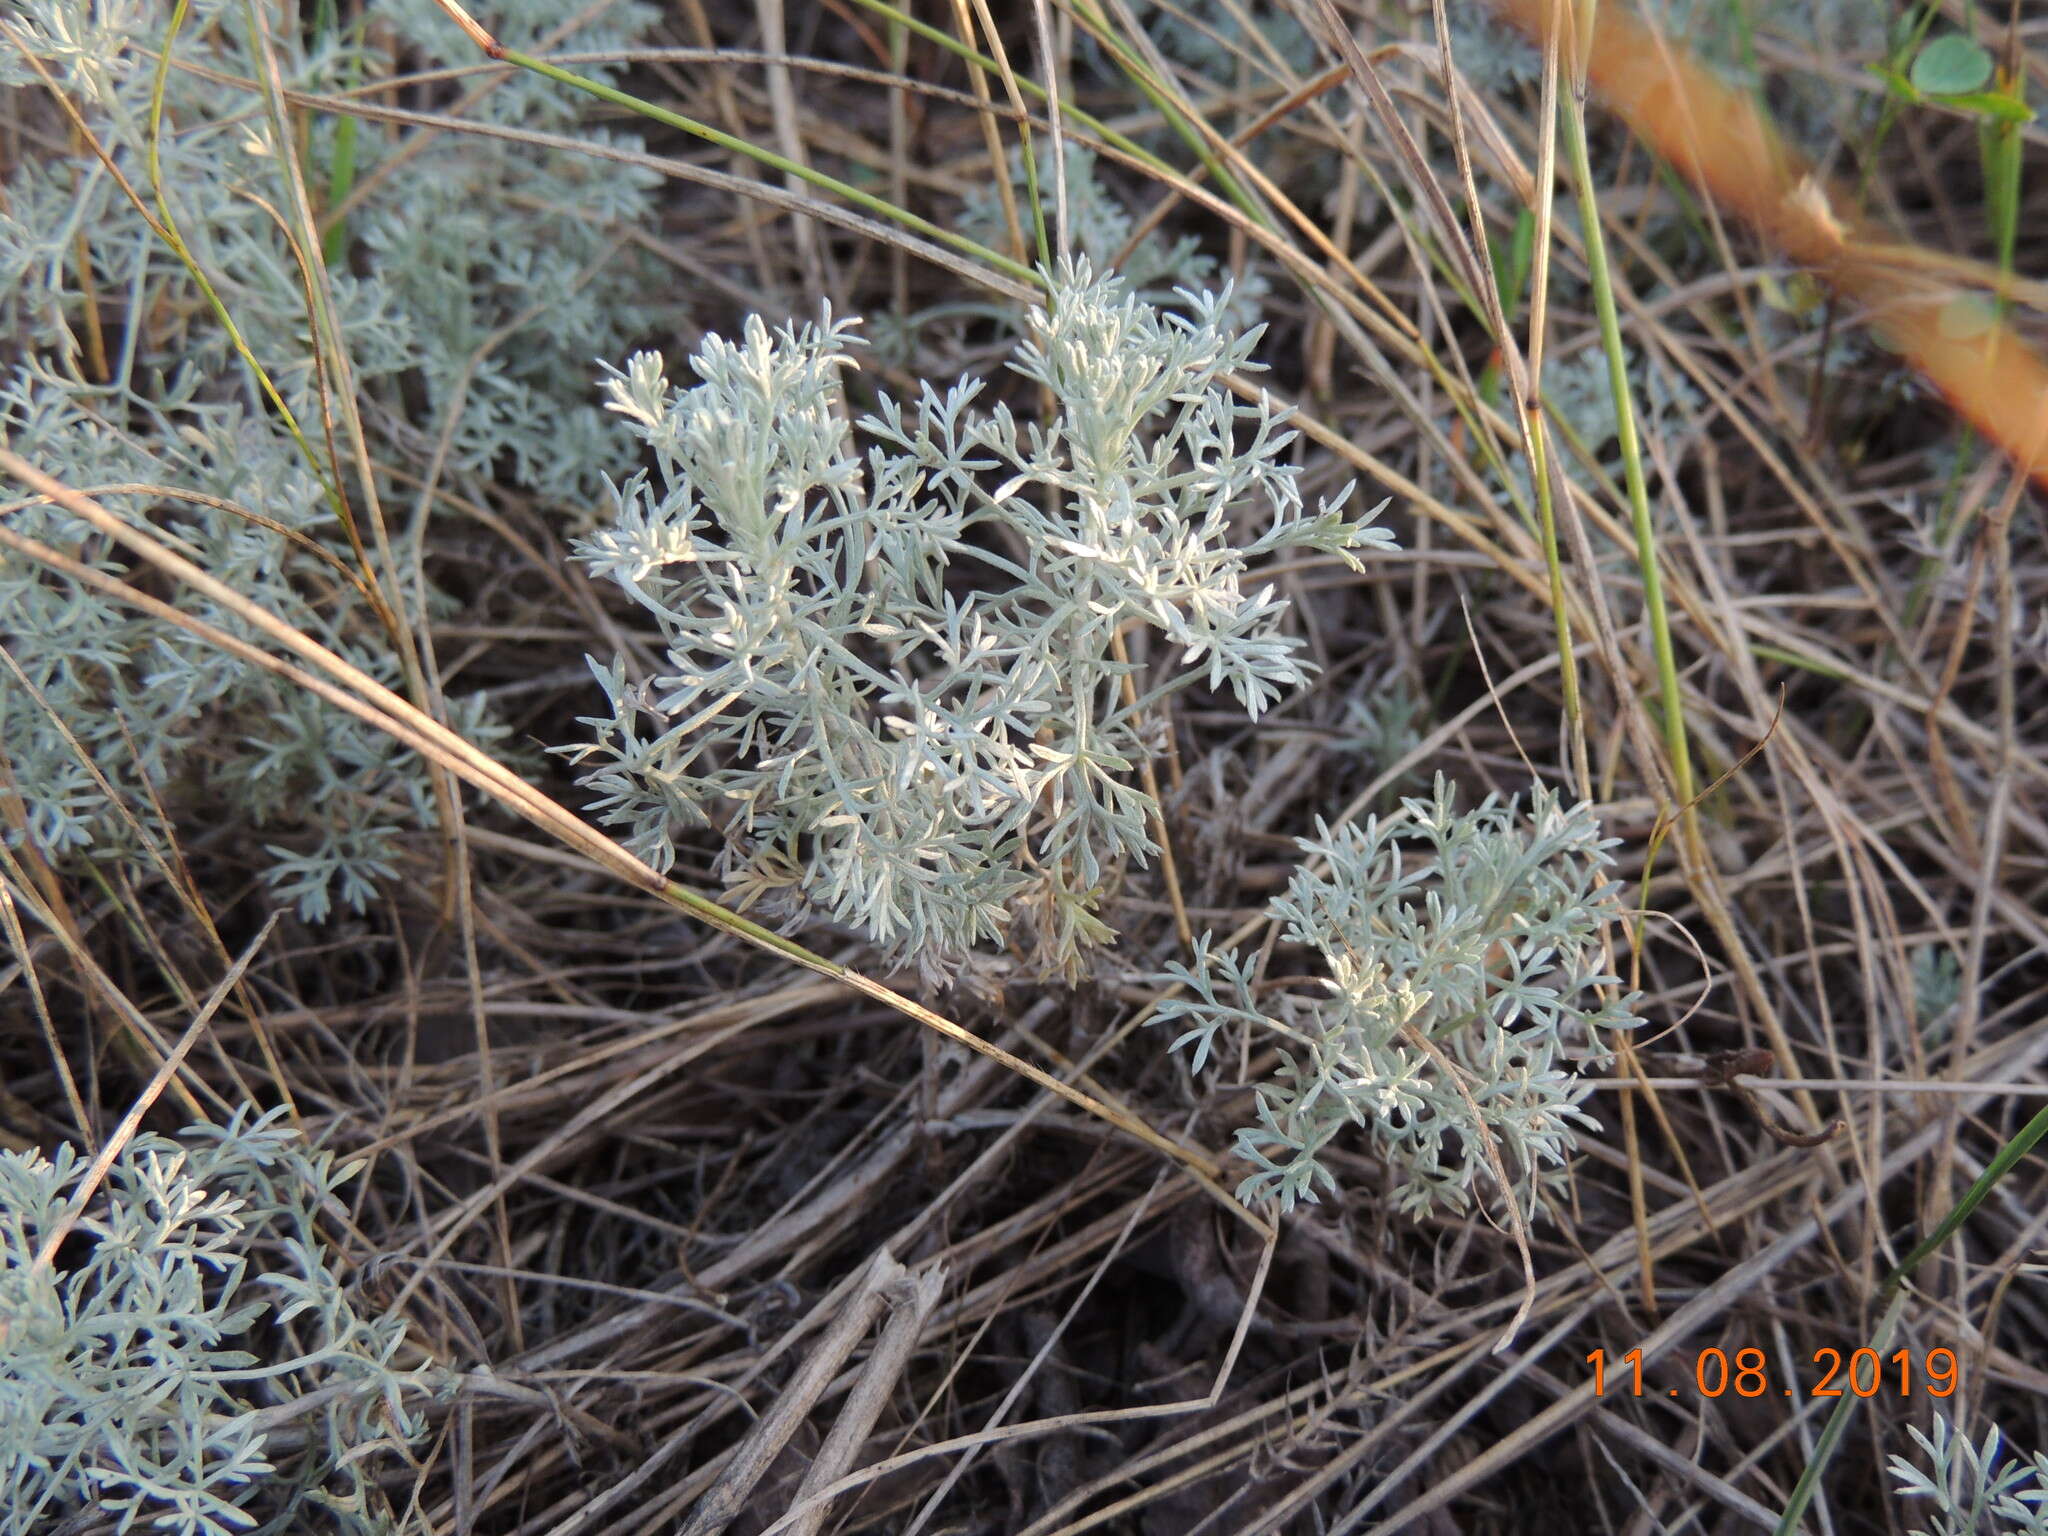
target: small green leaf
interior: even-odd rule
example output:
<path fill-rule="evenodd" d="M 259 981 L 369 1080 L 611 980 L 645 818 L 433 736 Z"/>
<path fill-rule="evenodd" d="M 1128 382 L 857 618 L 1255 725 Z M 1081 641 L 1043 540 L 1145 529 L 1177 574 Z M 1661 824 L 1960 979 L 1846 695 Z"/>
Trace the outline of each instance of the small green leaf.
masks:
<path fill-rule="evenodd" d="M 1991 55 L 1976 42 L 1960 34 L 1949 34 L 1927 44 L 1913 61 L 1910 73 L 1911 83 L 1922 92 L 1942 96 L 1952 96 L 1979 91 L 1991 78 L 1993 67 Z"/>

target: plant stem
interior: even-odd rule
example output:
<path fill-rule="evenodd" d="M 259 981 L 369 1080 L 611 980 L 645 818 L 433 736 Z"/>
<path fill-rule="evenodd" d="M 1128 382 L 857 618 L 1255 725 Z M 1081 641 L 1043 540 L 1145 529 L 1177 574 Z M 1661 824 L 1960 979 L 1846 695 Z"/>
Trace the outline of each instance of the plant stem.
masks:
<path fill-rule="evenodd" d="M 1616 413 L 1617 433 L 1658 680 L 1664 734 L 1678 807 L 1688 808 L 1694 798 L 1694 783 L 1667 606 L 1662 588 L 1655 527 L 1651 516 L 1611 272 L 1596 201 L 1585 124 L 1586 83 L 1583 69 L 1575 62 L 1572 89 L 1564 95 L 1564 123 L 1572 177 L 1579 206 L 1587 266 Z M 1595 6 L 1588 3 L 1581 8 L 1581 36 L 1589 38 Z"/>

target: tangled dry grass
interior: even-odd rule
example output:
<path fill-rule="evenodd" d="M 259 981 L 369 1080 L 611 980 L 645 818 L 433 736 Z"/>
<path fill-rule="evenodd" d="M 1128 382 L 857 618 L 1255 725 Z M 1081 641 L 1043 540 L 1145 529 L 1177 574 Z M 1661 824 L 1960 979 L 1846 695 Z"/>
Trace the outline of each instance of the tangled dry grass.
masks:
<path fill-rule="evenodd" d="M 1811 1531 L 1884 1531 L 1911 1520 L 1882 1477 L 1936 1409 L 2048 1448 L 2048 1298 L 2040 1290 L 2044 1169 L 2015 1167 L 1915 1272 L 1894 1311 L 1885 1282 L 2039 1108 L 2048 1053 L 2048 551 L 2038 494 L 2042 131 L 2014 127 L 2017 237 L 2002 254 L 1987 215 L 1977 120 L 1940 105 L 1888 106 L 1866 58 L 1815 47 L 1821 1 L 1749 17 L 1750 85 L 1728 88 L 1675 17 L 1653 18 L 1615 58 L 1665 60 L 1651 95 L 1680 139 L 1715 111 L 1778 112 L 1804 137 L 1796 152 L 1723 128 L 1689 145 L 1603 111 L 1594 57 L 1589 147 L 1610 273 L 1599 282 L 1562 190 L 1553 217 L 1539 193 L 1569 135 L 1545 130 L 1550 91 L 1569 98 L 1571 38 L 1551 56 L 1565 81 L 1494 66 L 1539 58 L 1455 0 L 1447 52 L 1428 6 L 1189 6 L 1164 30 L 1216 36 L 1235 56 L 1205 73 L 1136 6 L 678 6 L 630 65 L 637 93 L 944 227 L 1016 137 L 1017 114 L 1088 143 L 1141 228 L 1193 234 L 1228 267 L 1264 276 L 1266 384 L 1297 404 L 1312 489 L 1354 478 L 1391 499 L 1403 552 L 1356 572 L 1303 558 L 1282 575 L 1319 669 L 1315 683 L 1255 725 L 1195 704 L 1172 717 L 1161 770 L 1176 887 L 1131 870 L 1107 911 L 1120 942 L 1078 987 L 920 996 L 934 1013 L 1143 1128 L 1143 1139 L 922 1026 L 851 936 L 810 930 L 826 972 L 705 925 L 577 820 L 566 768 L 522 760 L 523 788 L 411 721 L 413 742 L 495 799 L 403 849 L 403 876 L 358 922 L 280 925 L 152 1113 L 167 1129 L 229 1103 L 281 1104 L 338 1152 L 371 1160 L 330 1240 L 365 1300 L 408 1321 L 408 1363 L 433 1365 L 443 1385 L 410 1460 L 381 1475 L 402 1530 L 580 1536 L 642 1532 L 1481 1532 L 1773 1529 L 1810 1464 L 1846 1376 L 1826 1378 L 1883 1328 L 1883 1388 L 1859 1402 L 1803 1520 Z M 1259 925 L 1314 820 L 1382 808 L 1442 771 L 1469 789 L 1513 793 L 1536 772 L 1596 800 L 1640 917 L 1616 947 L 1648 1020 L 1589 1102 L 1604 1131 L 1587 1139 L 1565 1200 L 1530 1233 L 1535 1280 L 1525 1294 L 1514 1234 L 1476 1217 L 1395 1218 L 1389 1174 L 1352 1148 L 1342 1197 L 1276 1222 L 1245 1212 L 1222 1150 L 1268 1060 L 1197 1087 L 1144 1025 L 1193 927 L 1271 939 Z M 269 906 L 232 863 L 212 856 L 216 828 L 183 826 L 178 882 L 66 878 L 20 847 L 10 857 L 1 1114 L 9 1145 L 93 1143 L 134 1099 Z M 658 127 L 661 226 L 615 233 L 665 266 L 699 331 L 731 332 L 742 314 L 936 313 L 885 363 L 897 388 L 1001 354 L 1008 341 L 974 306 L 1015 302 L 1018 281 L 865 219 L 800 182 Z M 558 745 L 592 704 L 585 653 L 644 656 L 647 638 L 566 559 L 576 514 L 480 473 L 431 474 L 436 580 L 465 597 L 459 614 L 419 620 L 440 688 L 487 689 L 514 740 Z M 1640 510 L 1627 463 L 1599 424 L 1559 430 L 1575 371 L 1602 384 L 1601 290 L 1610 290 L 1643 416 Z M 406 56 L 407 70 L 462 66 L 382 96 L 295 103 L 417 135 L 493 65 Z M 7 165 L 66 151 L 64 118 L 24 91 L 0 130 Z M 1978 34 L 2015 77 L 2042 85 L 2040 21 L 1972 10 Z M 1526 473 L 1540 431 L 1556 496 L 1556 580 Z M 1769 1388 L 1715 1390 L 1712 1352 L 1762 1351 Z M 1234 25 L 1247 11 L 1296 18 L 1314 53 L 1299 57 Z M 1665 693 L 1639 553 L 1646 530 L 1672 649 Z M 1092 122 L 1216 174 L 1167 175 L 1103 140 Z M 1020 80 L 1057 61 L 1061 122 Z M 1953 1396 L 1929 1395 L 1927 1362 L 1948 1349 L 1959 1367 Z M 1992 326 L 1943 327 L 1965 299 L 1997 309 Z M 681 883 L 715 895 L 708 846 Z"/>

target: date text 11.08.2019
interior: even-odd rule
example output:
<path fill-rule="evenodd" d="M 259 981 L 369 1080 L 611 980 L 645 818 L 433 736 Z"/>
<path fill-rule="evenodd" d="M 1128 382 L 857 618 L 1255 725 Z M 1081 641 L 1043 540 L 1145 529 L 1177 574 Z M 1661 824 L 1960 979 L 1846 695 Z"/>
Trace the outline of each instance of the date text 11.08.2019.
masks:
<path fill-rule="evenodd" d="M 1903 1348 L 1886 1357 L 1866 1347 L 1847 1354 L 1831 1347 L 1815 1351 L 1812 1369 L 1774 1375 L 1766 1351 L 1752 1347 L 1729 1352 L 1714 1346 L 1698 1351 L 1690 1374 L 1677 1386 L 1646 1379 L 1641 1351 L 1633 1348 L 1610 1363 L 1605 1350 L 1596 1350 L 1584 1358 L 1592 1368 L 1594 1395 L 1647 1395 L 1761 1398 L 1767 1395 L 1825 1397 L 1925 1394 L 1939 1399 L 1953 1396 L 1959 1383 L 1959 1367 L 1954 1351 L 1940 1346 L 1918 1356 Z"/>

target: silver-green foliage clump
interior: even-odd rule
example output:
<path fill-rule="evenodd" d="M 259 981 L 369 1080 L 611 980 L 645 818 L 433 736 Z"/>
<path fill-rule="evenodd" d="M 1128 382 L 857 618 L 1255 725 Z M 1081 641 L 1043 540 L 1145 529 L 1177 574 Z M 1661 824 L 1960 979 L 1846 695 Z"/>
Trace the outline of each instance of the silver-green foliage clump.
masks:
<path fill-rule="evenodd" d="M 1995 1424 L 1987 1429 L 1981 1444 L 1974 1444 L 1937 1411 L 1929 1437 L 1915 1428 L 1908 1430 L 1927 1462 L 1925 1469 L 1899 1454 L 1890 1457 L 1889 1468 L 1900 1498 L 1913 1501 L 1912 1514 L 1926 1516 L 1928 1523 L 1915 1529 L 1911 1536 L 2048 1536 L 2048 1454 L 2037 1452 L 2030 1458 L 2001 1458 L 2002 1431 Z"/>
<path fill-rule="evenodd" d="M 356 1169 L 305 1147 L 294 1131 L 238 1115 L 226 1128 L 195 1127 L 179 1142 L 143 1133 L 125 1147 L 77 1216 L 53 1262 L 41 1260 L 46 1241 L 71 1219 L 90 1162 L 67 1144 L 54 1154 L 0 1154 L 0 1536 L 31 1536 L 88 1507 L 130 1526 L 194 1536 L 318 1529 L 364 1536 L 388 1528 L 368 1454 L 414 1437 L 419 1426 L 400 1400 L 412 1377 L 391 1365 L 404 1331 L 398 1318 L 363 1315 L 330 1265 L 315 1219 Z"/>
<path fill-rule="evenodd" d="M 116 169 L 154 206 L 150 156 L 157 51 L 171 50 L 156 150 L 170 216 L 257 358 L 312 436 L 323 414 L 300 260 L 273 213 L 291 206 L 282 154 L 297 154 L 311 195 L 375 184 L 334 233 L 324 273 L 355 382 L 371 396 L 364 412 L 416 469 L 450 425 L 448 464 L 567 498 L 596 490 L 603 421 L 585 374 L 590 355 L 621 349 L 662 311 L 645 296 L 662 290 L 649 261 L 626 234 L 654 225 L 653 172 L 585 153 L 448 128 L 380 127 L 321 112 L 308 115 L 306 144 L 278 146 L 261 96 L 221 84 L 220 76 L 255 79 L 273 62 L 286 88 L 330 95 L 393 73 L 389 50 L 363 46 L 355 26 L 272 27 L 259 42 L 239 0 L 195 0 L 173 39 L 169 7 L 140 0 L 37 0 L 0 41 L 0 84 L 42 88 L 41 67 L 68 96 Z M 187 270 L 95 154 L 31 157 L 0 199 L 0 318 L 77 391 L 102 400 L 154 399 L 156 370 L 193 366 L 258 409 L 258 397 Z M 574 135 L 593 145 L 637 152 L 639 140 L 586 124 L 587 99 L 517 72 L 486 79 L 463 119 L 524 134 Z M 490 8 L 490 21 L 511 47 L 533 47 L 553 30 L 567 47 L 615 51 L 629 46 L 659 14 L 641 3 L 605 6 L 602 19 L 577 23 L 550 0 L 507 0 Z M 414 48 L 423 68 L 473 56 L 473 48 L 432 0 L 376 0 L 368 18 Z M 151 316 L 118 340 L 109 381 L 83 376 L 93 295 L 103 316 Z M 399 376 L 418 380 L 417 400 L 392 395 Z M 587 71 L 608 80 L 619 67 L 596 63 Z"/>
<path fill-rule="evenodd" d="M 591 357 L 616 355 L 647 331 L 676 318 L 664 269 L 630 236 L 660 225 L 654 194 L 662 177 L 648 168 L 569 147 L 544 147 L 487 133 L 441 132 L 405 162 L 358 219 L 367 260 L 416 337 L 434 433 L 452 416 L 451 460 L 458 469 L 515 481 L 579 506 L 599 493 L 611 433 L 587 376 Z M 484 14 L 501 43 L 538 54 L 553 47 L 600 55 L 628 51 L 662 18 L 659 7 L 637 3 L 565 8 L 555 0 L 495 0 Z M 507 70 L 464 115 L 489 125 L 574 139 L 575 144 L 638 154 L 644 144 L 635 134 L 591 121 L 591 98 L 525 71 Z M 475 48 L 433 0 L 379 0 L 377 10 L 429 62 L 468 59 Z M 585 77 L 612 84 L 624 66 L 599 59 L 574 65 Z M 372 173 L 402 147 L 396 136 L 372 148 Z"/>
<path fill-rule="evenodd" d="M 970 378 L 905 405 L 886 396 L 850 431 L 839 390 L 852 339 L 843 321 L 770 330 L 754 318 L 737 345 L 713 337 L 692 361 L 698 385 L 673 392 L 656 357 L 637 355 L 609 384 L 612 400 L 657 461 L 616 491 L 617 523 L 580 546 L 580 559 L 624 588 L 659 624 L 666 654 L 655 676 L 629 681 L 621 663 L 598 669 L 612 707 L 574 757 L 602 764 L 587 776 L 607 823 L 630 828 L 629 846 L 660 868 L 673 861 L 675 831 L 716 817 L 723 832 L 722 872 L 743 894 L 850 923 L 934 979 L 953 975 L 977 944 L 1029 935 L 1033 974 L 1075 974 L 1085 948 L 1110 936 L 1098 910 L 1125 865 L 1151 857 L 1153 801 L 1133 780 L 1154 743 L 1145 726 L 1168 695 L 1198 682 L 1229 691 L 1252 717 L 1309 673 L 1271 586 L 1246 587 L 1252 564 L 1286 548 L 1353 554 L 1388 537 L 1340 514 L 1343 497 L 1305 508 L 1280 410 L 1233 399 L 1224 375 L 1252 369 L 1257 332 L 1233 335 L 1220 318 L 1227 297 L 1188 295 L 1189 316 L 1162 313 L 1080 263 L 1062 268 L 1046 306 L 1033 312 L 1012 366 L 1053 402 L 1044 420 L 1020 421 L 1005 404 L 979 409 L 983 382 Z M 1178 652 L 1179 666 L 1144 668 L 1117 658 L 1117 633 L 1146 626 Z"/>
<path fill-rule="evenodd" d="M 400 671 L 354 579 L 359 560 L 316 473 L 268 408 L 188 270 L 123 190 L 120 177 L 148 196 L 155 61 L 170 11 L 139 3 L 39 0 L 0 33 L 0 81 L 28 89 L 60 88 L 104 153 L 28 157 L 9 180 L 0 212 L 0 327 L 20 350 L 0 384 L 0 443 L 137 525 L 389 685 Z M 426 777 L 393 743 L 210 644 L 12 552 L 0 555 L 0 632 L 11 664 L 0 669 L 0 758 L 21 809 L 3 835 L 59 865 L 92 860 L 143 879 L 173 874 L 169 829 L 193 811 L 232 804 L 251 845 L 241 850 L 308 919 L 362 904 L 392 869 L 403 813 L 379 803 L 425 804 Z M 174 68 L 166 76 L 155 163 L 183 239 L 302 422 L 318 416 L 301 279 L 270 211 L 286 203 L 262 112 L 251 99 Z M 360 379 L 374 379 L 406 366 L 410 348 L 383 287 L 336 274 L 333 293 Z M 111 577 L 131 578 L 132 558 L 74 514 L 33 502 L 10 513 L 7 527 Z M 244 9 L 200 0 L 173 56 L 253 75 Z M 345 48 L 332 43 L 280 55 L 286 84 L 315 91 L 336 86 L 350 70 Z M 248 638 L 246 625 L 212 601 L 181 585 L 160 594 L 184 614 Z"/>
<path fill-rule="evenodd" d="M 1464 1209 L 1488 1186 L 1528 1216 L 1575 1146 L 1577 1128 L 1596 1124 L 1580 1107 L 1590 1089 L 1577 1070 L 1607 1057 L 1603 1033 L 1635 1023 L 1630 1004 L 1600 997 L 1615 981 L 1602 967 L 1604 926 L 1620 912 L 1618 888 L 1603 873 L 1610 860 L 1590 805 L 1565 808 L 1555 793 L 1537 786 L 1527 814 L 1491 796 L 1472 812 L 1456 812 L 1452 788 L 1440 777 L 1432 797 L 1407 799 L 1397 815 L 1329 829 L 1301 845 L 1308 859 L 1269 910 L 1285 941 L 1313 954 L 1323 974 L 1259 986 L 1249 963 L 1202 940 L 1193 967 L 1170 965 L 1168 975 L 1190 991 L 1161 1005 L 1156 1018 L 1189 1023 L 1174 1048 L 1192 1047 L 1196 1072 L 1244 1031 L 1279 1037 L 1283 1062 L 1276 1080 L 1257 1086 L 1257 1124 L 1238 1131 L 1237 1150 L 1256 1165 L 1239 1196 L 1288 1208 L 1338 1186 L 1326 1156 L 1346 1126 L 1361 1125 L 1397 1180 L 1396 1202 L 1405 1210 Z"/>
<path fill-rule="evenodd" d="M 304 142 L 279 144 L 261 96 L 235 85 L 275 69 L 287 89 L 331 94 L 392 73 L 392 53 L 349 25 L 252 27 L 253 10 L 231 0 L 195 0 L 174 37 L 169 7 L 137 0 L 40 0 L 0 16 L 0 86 L 63 94 L 99 150 L 25 157 L 0 195 L 0 326 L 12 354 L 0 383 L 0 443 L 100 501 L 388 686 L 402 687 L 405 668 L 368 592 L 417 607 L 426 522 L 413 516 L 418 486 L 448 429 L 444 474 L 496 475 L 566 499 L 594 490 L 606 420 L 585 372 L 592 353 L 622 350 L 653 316 L 647 261 L 623 233 L 652 224 L 652 175 L 588 155 L 480 134 L 404 129 L 310 112 Z M 227 859 L 254 867 L 308 920 L 363 907 L 394 872 L 401 838 L 438 816 L 424 763 L 386 737 L 179 629 L 97 596 L 24 556 L 0 555 L 0 638 L 19 670 L 0 668 L 0 794 L 20 800 L 3 833 L 54 863 L 92 862 L 145 879 L 172 874 L 171 829 L 194 835 L 218 805 L 248 838 L 208 840 Z M 385 538 L 377 537 L 361 487 L 327 450 L 341 374 L 316 367 L 303 250 L 280 229 L 294 159 L 315 199 L 341 191 L 338 164 L 375 190 L 332 231 L 326 283 L 376 464 L 404 472 L 382 480 Z M 517 75 L 487 78 L 469 118 L 526 133 L 584 131 L 584 99 Z M 616 4 L 600 22 L 574 23 L 547 0 L 508 0 L 491 19 L 516 46 L 562 27 L 571 46 L 623 48 L 656 17 L 649 6 Z M 61 509 L 26 506 L 7 526 L 115 577 L 129 575 L 129 557 Z M 371 17 L 430 64 L 471 50 L 432 0 L 378 0 Z M 312 446 L 296 445 L 186 263 L 124 189 L 124 179 L 179 236 Z M 164 595 L 184 613 L 242 635 L 241 621 L 181 587 Z M 449 723 L 474 740 L 494 735 L 481 700 L 452 698 Z M 420 620 L 447 610 L 429 586 Z M 355 535 L 344 525 L 337 493 L 350 497 Z"/>
<path fill-rule="evenodd" d="M 325 919 L 338 905 L 359 912 L 393 871 L 405 829 L 434 822 L 433 796 L 421 761 L 387 735 L 185 630 L 95 593 L 28 557 L 0 551 L 0 624 L 12 664 L 0 669 L 0 755 L 23 809 L 20 834 L 54 864 L 93 860 L 140 876 L 169 875 L 172 826 L 230 804 L 270 887 L 309 920 Z M 123 429 L 43 368 L 25 368 L 0 389 L 0 441 L 159 538 L 215 576 L 391 687 L 403 681 L 388 643 L 350 575 L 354 555 L 306 462 L 271 424 L 232 401 L 206 402 L 191 371 L 165 383 L 153 401 L 126 403 L 137 429 Z M 114 578 L 129 578 L 128 556 L 82 519 L 55 505 L 31 504 L 12 513 L 8 527 Z M 204 594 L 180 584 L 163 595 L 179 613 L 254 640 L 242 618 Z M 500 735 L 478 697 L 450 700 L 450 723 L 475 740 Z"/>

